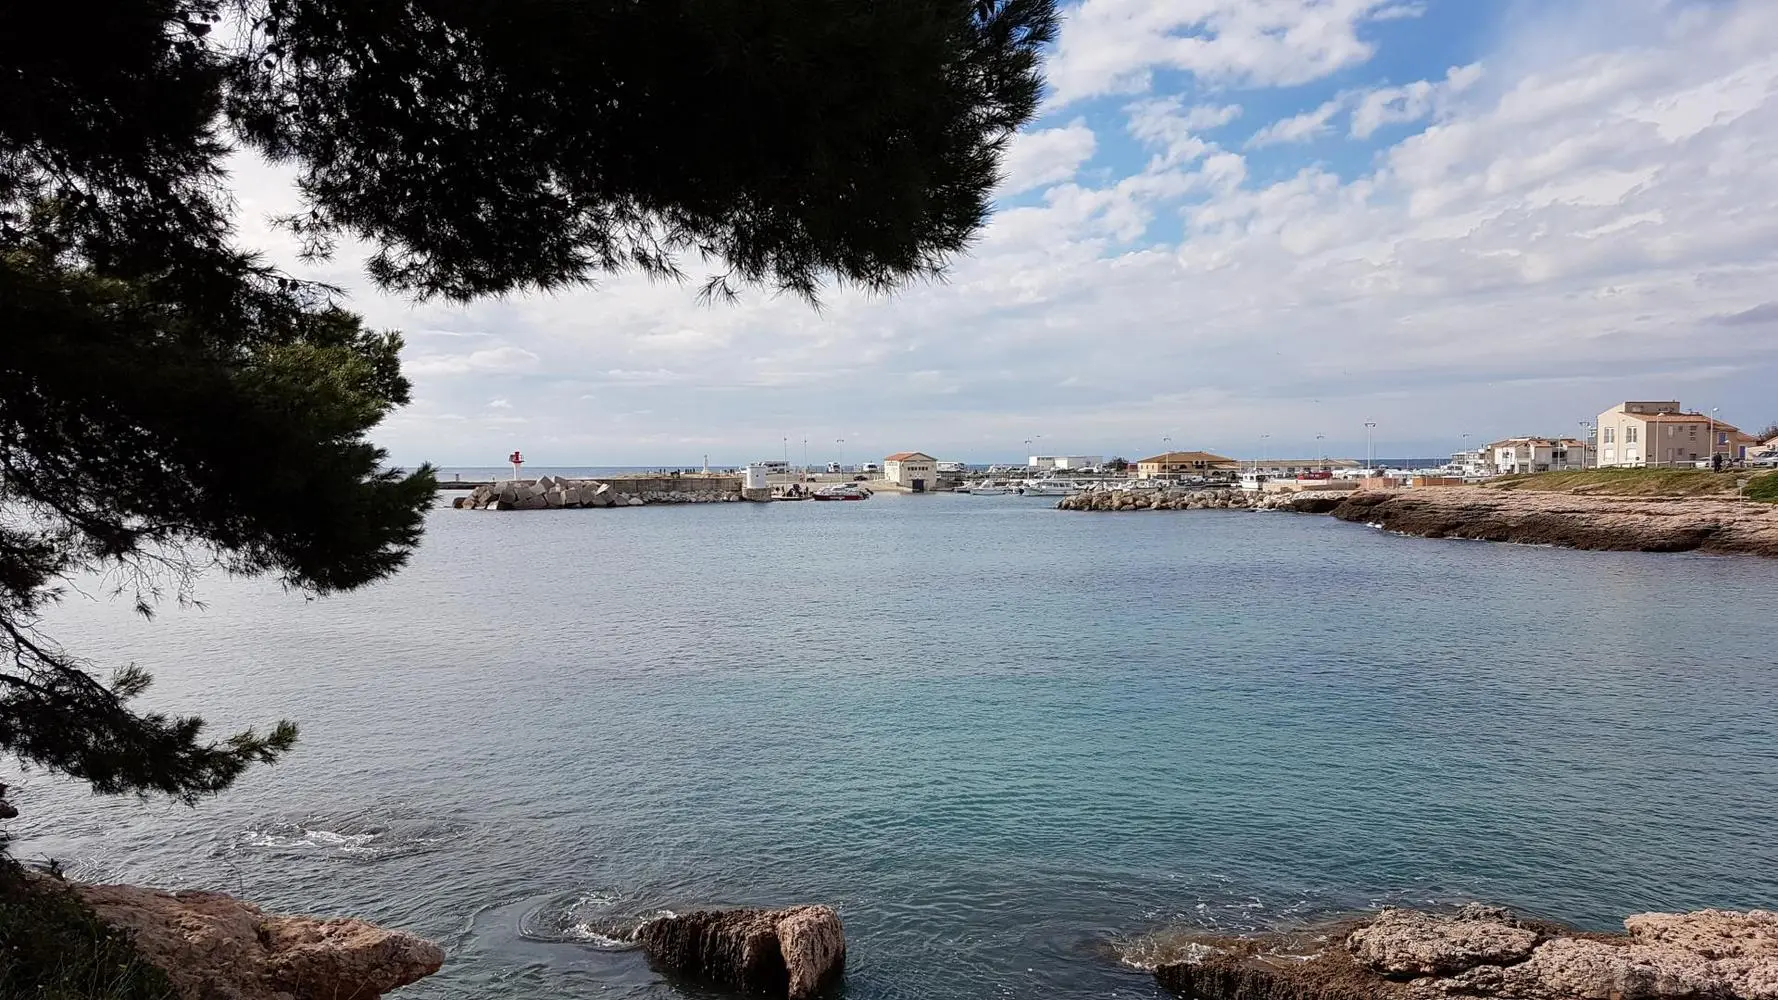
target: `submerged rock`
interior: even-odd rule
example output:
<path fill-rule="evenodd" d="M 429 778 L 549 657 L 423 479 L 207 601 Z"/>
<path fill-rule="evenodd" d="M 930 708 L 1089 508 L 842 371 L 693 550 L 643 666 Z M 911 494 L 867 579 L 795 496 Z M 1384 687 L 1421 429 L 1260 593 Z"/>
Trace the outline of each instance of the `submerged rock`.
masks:
<path fill-rule="evenodd" d="M 194 891 L 168 892 L 132 886 L 68 884 L 67 889 L 75 893 L 105 922 L 132 932 L 137 950 L 165 972 L 182 1000 L 370 1000 L 436 972 L 445 958 L 440 946 L 405 932 L 386 929 L 355 919 L 332 919 L 266 914 L 256 906 L 221 893 Z"/>
<path fill-rule="evenodd" d="M 1156 967 L 1156 981 L 1179 995 L 1204 1000 L 1418 1000 L 1455 997 L 1495 997 L 1504 1000 L 1778 1000 L 1778 915 L 1763 911 L 1637 915 L 1626 920 L 1627 935 L 1579 933 L 1548 923 L 1519 919 L 1503 909 L 1471 905 L 1453 914 L 1390 909 L 1361 922 L 1246 937 L 1203 938 L 1192 959 Z"/>
<path fill-rule="evenodd" d="M 636 935 L 643 950 L 658 966 L 686 976 L 733 989 L 803 1000 L 814 996 L 838 977 L 844 965 L 845 947 L 842 924 L 836 912 L 828 906 L 802 906 L 776 910 L 703 911 L 651 920 Z"/>

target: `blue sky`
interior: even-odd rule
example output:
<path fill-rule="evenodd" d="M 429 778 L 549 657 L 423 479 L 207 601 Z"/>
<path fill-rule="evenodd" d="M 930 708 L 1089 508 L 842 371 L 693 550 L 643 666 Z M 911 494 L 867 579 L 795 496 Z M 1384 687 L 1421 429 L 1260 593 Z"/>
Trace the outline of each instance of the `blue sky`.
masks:
<path fill-rule="evenodd" d="M 695 288 L 615 276 L 588 290 L 454 306 L 391 299 L 368 290 L 352 247 L 317 269 L 298 268 L 291 242 L 265 220 L 296 205 L 288 177 L 255 161 L 238 164 L 242 235 L 287 265 L 346 287 L 372 323 L 405 331 L 416 400 L 378 433 L 398 461 L 489 466 L 517 447 L 541 465 L 731 462 L 780 454 L 784 438 L 855 459 L 909 448 L 976 462 L 1017 456 L 1031 438 L 1042 452 L 1144 454 L 1172 445 L 1251 455 L 1363 449 L 1363 422 L 1375 420 L 1379 454 L 1437 454 L 1490 437 L 1565 433 L 1622 398 L 1675 398 L 1751 427 L 1778 419 L 1778 2 L 1745 0 L 1082 0 L 1072 4 L 1047 68 L 1050 89 L 1040 117 L 1009 148 L 998 214 L 945 280 L 882 298 L 830 289 L 822 310 L 758 292 L 731 306 L 698 303 Z"/>

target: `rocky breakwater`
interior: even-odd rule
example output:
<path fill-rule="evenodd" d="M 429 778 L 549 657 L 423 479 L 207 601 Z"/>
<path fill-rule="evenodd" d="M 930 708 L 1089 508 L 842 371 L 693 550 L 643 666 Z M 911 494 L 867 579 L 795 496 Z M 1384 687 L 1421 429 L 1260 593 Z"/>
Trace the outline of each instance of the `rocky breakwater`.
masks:
<path fill-rule="evenodd" d="M 267 914 L 254 905 L 220 893 L 193 891 L 170 892 L 125 885 L 56 884 L 44 879 L 43 891 L 73 892 L 104 922 L 129 932 L 142 956 L 165 972 L 180 1000 L 370 1000 L 436 972 L 445 958 L 441 948 L 430 941 L 354 919 L 333 919 Z"/>
<path fill-rule="evenodd" d="M 661 503 L 671 504 L 737 502 L 745 499 L 739 490 L 686 488 L 682 489 L 650 489 L 631 492 L 608 482 L 545 476 L 533 481 L 514 481 L 478 486 L 466 496 L 454 498 L 451 506 L 460 509 L 523 510 L 605 508 Z"/>
<path fill-rule="evenodd" d="M 1778 558 L 1778 506 L 1730 497 L 1635 497 L 1507 490 L 1487 487 L 1451 487 L 1392 492 L 1364 492 L 1339 500 L 1327 497 L 1310 498 L 1296 508 L 1308 512 L 1327 512 L 1336 517 L 1410 535 L 1553 545 L 1583 549 L 1664 552 L 1692 551 L 1752 554 Z"/>
<path fill-rule="evenodd" d="M 844 968 L 845 950 L 843 928 L 836 912 L 828 906 L 808 905 L 774 910 L 751 909 L 697 912 L 660 918 L 643 925 L 637 933 L 638 943 L 654 964 L 670 972 L 713 985 L 748 993 L 802 1000 L 812 998 L 838 978 Z"/>
<path fill-rule="evenodd" d="M 1114 512 L 1121 511 L 1223 509 L 1252 510 L 1295 510 L 1299 499 L 1308 494 L 1281 492 L 1265 493 L 1235 489 L 1157 489 L 1133 491 L 1095 491 L 1082 493 L 1064 498 L 1056 505 L 1061 510 Z"/>
<path fill-rule="evenodd" d="M 1580 933 L 1551 923 L 1520 918 L 1501 908 L 1472 904 L 1452 914 L 1394 910 L 1321 928 L 1247 937 L 1175 935 L 1161 949 L 1188 957 L 1154 966 L 1155 979 L 1174 994 L 1206 1000 L 1426 1000 L 1451 997 L 1493 997 L 1502 1000 L 1778 1000 L 1778 913 L 1706 910 L 1692 913 L 1648 913 L 1627 918 L 1624 934 Z"/>

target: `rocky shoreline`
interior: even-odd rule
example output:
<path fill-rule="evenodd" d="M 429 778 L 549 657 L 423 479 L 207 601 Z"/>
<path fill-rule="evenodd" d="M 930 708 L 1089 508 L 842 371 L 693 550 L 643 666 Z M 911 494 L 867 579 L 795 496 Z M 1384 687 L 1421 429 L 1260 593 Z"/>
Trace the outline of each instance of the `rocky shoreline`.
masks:
<path fill-rule="evenodd" d="M 1521 918 L 1502 908 L 1472 904 L 1450 914 L 1401 909 L 1305 929 L 1247 936 L 1182 933 L 1144 944 L 1156 982 L 1176 995 L 1201 1000 L 1431 1000 L 1454 997 L 1491 997 L 1500 1000 L 1778 1000 L 1778 914 L 1760 910 L 1638 914 L 1624 920 L 1625 933 L 1582 933 L 1550 922 Z"/>
<path fill-rule="evenodd" d="M 1298 498 L 1308 494 L 1288 493 L 1262 493 L 1235 488 L 1215 489 L 1182 489 L 1167 488 L 1141 491 L 1099 491 L 1075 494 L 1058 502 L 1057 509 L 1077 511 L 1117 512 L 1130 511 L 1223 509 L 1246 510 L 1294 510 Z"/>
<path fill-rule="evenodd" d="M 1599 550 L 1741 554 L 1778 558 L 1778 505 L 1726 497 L 1632 497 L 1574 493 L 1517 491 L 1485 487 L 1439 487 L 1402 491 L 1317 492 L 1256 494 L 1233 490 L 1167 490 L 1079 494 L 1059 502 L 1059 509 L 1083 511 L 1242 509 L 1324 514 L 1394 532 L 1432 538 L 1457 538 Z"/>
<path fill-rule="evenodd" d="M 437 972 L 445 958 L 439 945 L 410 934 L 351 919 L 268 914 L 256 906 L 219 892 L 193 891 L 169 892 L 135 886 L 74 883 L 33 875 L 34 891 L 71 893 L 106 924 L 128 932 L 139 955 L 164 973 L 180 1000 L 371 1000 Z"/>

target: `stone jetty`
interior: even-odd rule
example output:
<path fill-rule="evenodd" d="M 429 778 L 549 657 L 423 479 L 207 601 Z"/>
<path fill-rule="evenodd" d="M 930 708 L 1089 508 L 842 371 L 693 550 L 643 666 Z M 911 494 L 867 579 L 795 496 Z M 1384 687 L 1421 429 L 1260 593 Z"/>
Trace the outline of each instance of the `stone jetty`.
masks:
<path fill-rule="evenodd" d="M 842 974 L 845 957 L 844 931 L 837 913 L 829 906 L 807 905 L 775 910 L 750 909 L 696 912 L 660 918 L 645 924 L 636 935 L 642 949 L 658 967 L 709 984 L 749 993 L 803 1000 L 814 997 Z"/>
<path fill-rule="evenodd" d="M 1624 920 L 1625 933 L 1578 932 L 1550 922 L 1521 918 L 1500 907 L 1471 904 L 1448 914 L 1396 908 L 1315 928 L 1248 936 L 1219 936 L 1196 932 L 1153 936 L 1134 952 L 1166 990 L 1197 1000 L 1441 1000 L 1452 997 L 1492 997 L 1501 1000 L 1778 1000 L 1778 914 L 1762 910 L 1639 914 Z M 1184 957 L 1169 962 L 1166 952 Z"/>
<path fill-rule="evenodd" d="M 658 477 L 638 479 L 591 480 L 544 476 L 534 480 L 522 480 L 478 485 L 466 495 L 454 498 L 451 505 L 456 509 L 526 510 L 605 508 L 654 504 L 682 504 L 738 502 L 748 499 L 738 477 Z"/>
<path fill-rule="evenodd" d="M 1064 498 L 1056 505 L 1061 510 L 1114 512 L 1119 511 L 1224 509 L 1249 510 L 1295 510 L 1298 498 L 1306 494 L 1280 492 L 1264 493 L 1233 488 L 1209 489 L 1162 488 L 1158 489 L 1126 491 L 1121 490 L 1085 492 Z"/>

